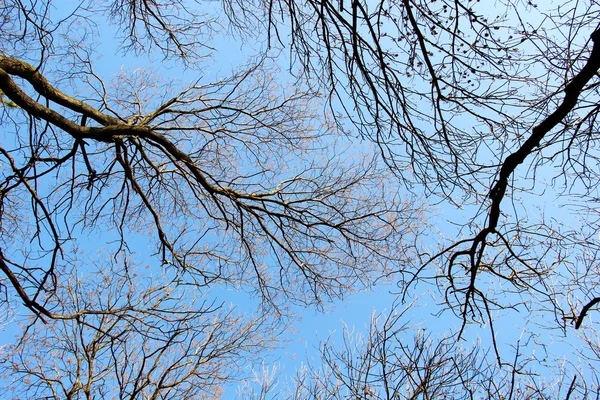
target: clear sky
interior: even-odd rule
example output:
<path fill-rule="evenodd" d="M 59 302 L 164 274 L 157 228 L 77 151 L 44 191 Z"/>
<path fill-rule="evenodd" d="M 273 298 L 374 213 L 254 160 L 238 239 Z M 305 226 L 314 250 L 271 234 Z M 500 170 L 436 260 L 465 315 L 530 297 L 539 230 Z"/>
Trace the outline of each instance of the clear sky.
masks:
<path fill-rule="evenodd" d="M 290 331 L 283 336 L 284 341 L 278 351 L 265 357 L 265 364 L 270 365 L 275 361 L 282 371 L 280 376 L 284 381 L 302 364 L 319 365 L 317 348 L 320 342 L 330 337 L 340 341 L 340 334 L 345 326 L 364 332 L 374 312 L 388 310 L 393 306 L 397 289 L 393 281 L 379 283 L 370 291 L 349 296 L 344 300 L 324 305 L 324 312 L 309 308 L 294 307 L 299 319 Z M 181 82 L 182 86 L 197 78 L 197 72 L 184 69 L 174 61 L 164 62 L 158 57 L 150 60 L 130 54 L 125 55 L 115 47 L 116 33 L 113 28 L 98 18 L 97 59 L 95 70 L 100 77 L 108 81 L 125 70 L 149 69 L 162 75 L 166 78 Z M 568 358 L 573 357 L 574 349 L 560 342 L 564 339 L 559 332 L 542 330 L 537 325 L 539 319 L 548 318 L 548 313 L 522 308 L 516 312 L 508 311 L 495 314 L 496 329 L 500 328 L 497 339 L 504 350 L 521 337 L 530 335 L 538 339 L 537 343 L 532 342 L 524 351 L 536 351 L 552 344 L 552 352 L 563 354 Z M 414 300 L 416 304 L 407 315 L 415 325 L 443 336 L 458 329 L 461 321 L 449 311 L 439 314 L 441 297 L 434 284 L 423 283 L 412 288 L 409 303 Z M 215 50 L 203 71 L 204 78 L 209 81 L 229 76 L 232 70 L 256 54 L 257 49 L 264 48 L 264 43 L 243 42 L 224 35 L 217 34 L 211 43 Z M 432 253 L 446 240 L 446 244 L 467 233 L 458 231 L 450 222 L 473 216 L 477 208 L 467 205 L 461 209 L 449 205 L 439 204 L 432 208 L 429 218 L 431 236 L 422 240 Z M 574 217 L 566 215 L 565 210 L 555 199 L 559 194 L 542 185 L 538 187 L 538 193 L 519 195 L 520 199 L 516 201 L 515 210 L 527 210 L 528 215 L 535 215 L 540 207 L 546 214 L 561 215 L 564 222 L 576 225 L 577 221 Z M 252 311 L 257 302 L 245 293 L 231 289 L 217 289 L 212 292 L 222 301 L 232 304 L 234 308 Z M 465 341 L 479 341 L 483 347 L 491 346 L 490 327 L 473 325 L 468 327 L 464 337 Z M 286 70 L 289 63 L 286 51 L 278 54 L 282 70 L 281 77 L 282 85 L 291 79 Z M 134 252 L 146 253 L 149 245 L 141 235 L 130 249 Z M 370 145 L 356 140 L 354 151 L 374 151 Z M 90 246 L 95 246 L 97 238 L 90 237 Z M 218 13 L 219 2 L 215 2 L 211 4 Z M 566 342 L 574 342 L 569 331 Z M 13 329 L 9 324 L 4 332 L 9 332 Z M 548 171 L 548 181 L 552 178 Z M 76 91 L 76 87 L 67 90 Z M 66 7 L 59 12 L 66 12 Z M 590 322 L 595 317 L 590 315 Z"/>

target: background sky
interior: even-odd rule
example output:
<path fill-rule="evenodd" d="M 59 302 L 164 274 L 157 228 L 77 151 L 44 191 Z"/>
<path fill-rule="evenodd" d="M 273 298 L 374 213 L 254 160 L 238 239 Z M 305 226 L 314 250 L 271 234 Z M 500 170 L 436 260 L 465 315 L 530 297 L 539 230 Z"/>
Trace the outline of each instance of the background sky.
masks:
<path fill-rule="evenodd" d="M 300 318 L 284 337 L 284 342 L 279 350 L 265 357 L 264 364 L 270 368 L 275 365 L 283 381 L 287 379 L 303 364 L 318 365 L 318 347 L 320 342 L 331 337 L 339 342 L 345 325 L 351 330 L 366 332 L 374 311 L 390 310 L 394 302 L 396 288 L 393 281 L 377 284 L 372 291 L 348 296 L 345 300 L 326 305 L 324 312 L 309 308 L 295 308 Z M 98 18 L 98 58 L 95 66 L 97 74 L 106 80 L 125 71 L 139 68 L 151 70 L 184 83 L 196 79 L 196 72 L 183 70 L 177 63 L 124 54 L 115 49 L 116 31 Z M 538 338 L 539 344 L 532 342 L 526 351 L 542 351 L 545 344 L 552 345 L 552 351 L 571 360 L 577 356 L 568 342 L 576 348 L 578 344 L 569 333 L 566 338 L 558 332 L 543 331 L 536 327 L 536 318 L 547 318 L 545 314 L 523 309 L 516 313 L 521 317 L 515 318 L 513 312 L 504 312 L 496 314 L 496 327 L 501 327 L 497 337 L 503 348 L 530 334 Z M 440 294 L 436 292 L 433 285 L 421 284 L 412 290 L 411 300 L 415 300 L 415 305 L 406 316 L 416 325 L 442 336 L 459 328 L 461 321 L 449 311 L 440 314 Z M 232 39 L 227 35 L 216 35 L 211 44 L 215 49 L 203 73 L 208 81 L 229 76 L 234 69 L 256 54 L 257 50 L 264 47 L 265 43 L 244 42 Z M 466 206 L 460 209 L 447 204 L 432 205 L 428 222 L 431 226 L 431 236 L 422 240 L 433 251 L 441 244 L 443 236 L 452 241 L 460 238 L 461 232 L 450 221 L 461 222 L 475 215 L 477 209 Z M 514 207 L 527 211 L 530 216 L 539 213 L 561 216 L 563 220 L 576 226 L 577 218 L 567 215 L 565 205 L 555 201 L 558 192 L 550 190 L 548 186 L 538 187 L 537 193 L 521 194 Z M 238 309 L 253 310 L 257 300 L 240 291 L 218 289 L 213 292 L 223 301 Z M 469 326 L 464 338 L 466 342 L 478 341 L 484 348 L 491 345 L 489 326 Z M 290 62 L 285 51 L 279 54 L 282 71 L 281 76 L 282 84 L 293 79 L 285 72 Z M 147 251 L 148 245 L 141 236 L 132 250 L 141 254 Z M 354 151 L 371 151 L 371 145 L 357 141 Z M 6 338 L 11 336 L 12 325 L 5 325 Z M 214 2 L 215 12 L 218 12 L 219 2 Z M 66 6 L 55 12 L 68 12 Z M 95 239 L 90 237 L 90 245 L 96 245 Z M 592 322 L 595 317 L 592 312 L 588 317 Z M 552 177 L 548 173 L 547 181 Z M 532 314 L 532 318 L 524 317 Z M 532 323 L 525 323 L 529 319 Z"/>

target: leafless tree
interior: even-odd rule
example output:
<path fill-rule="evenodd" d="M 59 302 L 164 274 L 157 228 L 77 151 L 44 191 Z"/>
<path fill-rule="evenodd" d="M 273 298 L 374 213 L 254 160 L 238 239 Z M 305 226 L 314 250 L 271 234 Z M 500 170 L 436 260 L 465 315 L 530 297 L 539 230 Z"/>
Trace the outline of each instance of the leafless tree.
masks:
<path fill-rule="evenodd" d="M 266 316 L 244 316 L 225 305 L 196 298 L 196 290 L 187 290 L 167 277 L 156 276 L 151 279 L 126 260 L 100 262 L 91 269 L 89 261 L 84 267 L 75 261 L 70 271 L 60 271 L 56 296 L 60 300 L 61 314 L 81 314 L 77 319 L 53 320 L 46 325 L 23 321 L 26 325 L 25 333 L 17 342 L 3 351 L 2 369 L 9 388 L 14 395 L 26 398 L 80 399 L 103 398 L 137 398 L 152 399 L 175 398 L 214 398 L 223 392 L 223 387 L 241 372 L 249 357 L 260 351 L 270 347 L 273 327 L 268 325 Z"/>
<path fill-rule="evenodd" d="M 428 331 L 420 326 L 408 323 L 407 308 L 402 309 L 395 306 L 391 311 L 374 314 L 366 332 L 361 332 L 355 328 L 345 327 L 341 335 L 334 335 L 320 346 L 320 358 L 315 365 L 306 365 L 298 371 L 291 381 L 286 381 L 273 370 L 266 370 L 244 389 L 241 398 L 246 399 L 390 399 L 523 399 L 590 398 L 598 394 L 597 375 L 593 371 L 593 377 L 586 377 L 575 363 L 543 365 L 544 373 L 540 373 L 543 361 L 539 356 L 527 355 L 525 349 L 533 338 L 524 338 L 509 350 L 513 357 L 510 363 L 498 364 L 494 352 L 481 346 L 478 342 L 468 344 L 460 340 L 457 333 L 447 336 Z"/>
<path fill-rule="evenodd" d="M 9 287 L 39 319 L 76 319 L 78 314 L 65 314 L 48 307 L 58 284 L 56 270 L 67 258 L 64 251 L 76 237 L 89 232 L 112 232 L 116 255 L 127 250 L 136 234 L 153 235 L 153 250 L 166 271 L 176 271 L 178 282 L 202 288 L 223 284 L 258 292 L 266 305 L 284 313 L 285 300 L 314 304 L 364 286 L 378 276 L 395 277 L 405 300 L 411 298 L 416 286 L 430 281 L 444 304 L 463 322 L 455 337 L 464 339 L 469 323 L 485 324 L 490 328 L 497 368 L 513 364 L 512 372 L 521 370 L 497 343 L 496 313 L 511 310 L 526 315 L 523 322 L 573 335 L 571 327 L 582 329 L 600 303 L 598 259 L 598 133 L 599 6 L 594 0 L 562 2 L 553 8 L 527 0 L 487 2 L 455 0 L 221 1 L 221 8 L 192 0 L 83 2 L 68 11 L 55 12 L 49 0 L 36 2 L 10 1 L 1 3 L 0 88 L 3 94 L 2 125 L 10 145 L 3 149 L 2 218 L 2 268 Z M 159 80 L 154 72 L 126 71 L 109 87 L 94 67 L 94 40 L 98 31 L 98 12 L 112 23 L 121 41 L 121 51 L 184 64 L 189 71 L 198 71 L 210 50 L 211 33 L 228 32 L 265 41 L 264 54 L 229 78 L 212 83 L 201 78 L 186 89 L 175 90 L 177 83 Z M 423 193 L 436 201 L 464 209 L 450 220 L 458 229 L 444 233 L 452 239 L 420 249 L 418 263 L 409 260 L 416 230 L 406 221 L 416 215 L 415 206 L 395 194 L 404 190 Z M 293 87 L 281 87 L 268 59 L 282 48 L 289 49 L 290 71 L 297 79 Z M 353 146 L 352 135 L 374 142 L 380 158 L 358 158 L 356 151 L 342 150 L 336 138 Z M 416 338 L 413 349 L 442 345 L 442 354 L 456 351 L 446 340 Z M 595 383 L 573 378 L 565 396 Z M 316 95 L 329 101 L 324 118 Z"/>
<path fill-rule="evenodd" d="M 552 326 L 564 329 L 571 320 L 577 329 L 599 298 L 597 286 L 590 287 L 588 282 L 598 281 L 594 266 L 598 249 L 596 208 L 598 196 L 596 137 L 598 102 L 596 74 L 600 66 L 598 38 L 598 4 L 593 1 L 565 1 L 553 8 L 529 1 L 476 2 L 472 1 L 274 1 L 253 3 L 226 1 L 228 8 L 242 8 L 263 20 L 272 46 L 282 45 L 290 48 L 294 65 L 301 68 L 298 77 L 327 89 L 332 110 L 346 113 L 363 136 L 377 144 L 387 165 L 406 186 L 423 191 L 442 201 L 468 209 L 450 222 L 462 227 L 440 251 L 430 251 L 419 270 L 399 270 L 398 279 L 404 290 L 432 275 L 449 308 L 462 317 L 465 325 L 470 321 L 491 322 L 494 310 L 509 308 L 544 309 L 552 312 Z M 569 218 L 557 218 L 555 206 L 547 217 L 542 209 L 549 199 L 569 208 Z M 244 28 L 242 13 L 229 13 L 237 26 Z"/>
<path fill-rule="evenodd" d="M 76 70 L 68 77 L 63 65 L 52 65 L 53 57 L 43 58 L 38 66 L 8 55 L 0 56 L 2 91 L 18 108 L 3 108 L 4 133 L 15 143 L 1 151 L 5 162 L 3 188 L 4 230 L 9 249 L 44 259 L 45 267 L 29 266 L 28 257 L 12 257 L 4 250 L 2 269 L 25 304 L 40 316 L 55 317 L 37 300 L 55 280 L 52 272 L 63 255 L 62 247 L 75 235 L 86 230 L 101 229 L 115 233 L 121 249 L 127 248 L 127 235 L 148 230 L 154 234 L 158 261 L 194 278 L 199 286 L 222 280 L 238 285 L 248 283 L 273 303 L 277 293 L 306 302 L 343 293 L 375 271 L 387 270 L 389 263 L 402 260 L 397 250 L 414 207 L 397 195 L 390 196 L 377 161 L 359 154 L 338 154 L 345 149 L 336 144 L 337 133 L 331 122 L 318 116 L 316 94 L 301 87 L 281 87 L 267 59 L 259 59 L 239 73 L 210 84 L 200 80 L 181 91 L 170 90 L 176 82 L 164 82 L 150 70 L 126 71 L 108 86 L 93 71 L 90 59 L 84 72 Z M 30 24 L 31 17 L 46 18 L 45 14 L 13 6 L 23 14 L 7 16 L 13 29 Z M 80 83 L 83 100 L 63 92 L 45 77 L 46 67 L 50 76 L 60 76 L 65 86 Z M 73 57 L 86 55 L 86 49 L 70 49 Z M 17 237 L 8 230 L 17 225 L 23 233 Z M 51 179 L 47 185 L 36 184 L 43 179 Z M 26 244 L 14 243 L 24 237 Z M 28 210 L 19 206 L 30 202 Z"/>
<path fill-rule="evenodd" d="M 246 358 L 277 338 L 275 320 L 292 312 L 295 304 L 322 306 L 324 302 L 367 287 L 398 264 L 407 262 L 421 223 L 420 204 L 400 193 L 393 177 L 373 153 L 358 151 L 358 143 L 342 142 L 346 134 L 332 116 L 324 115 L 320 92 L 305 85 L 285 85 L 275 62 L 266 54 L 251 59 L 228 76 L 211 79 L 203 74 L 210 62 L 211 33 L 224 21 L 195 12 L 194 2 L 92 1 L 65 3 L 15 0 L 0 3 L 0 72 L 2 144 L 0 151 L 0 265 L 3 308 L 25 306 L 32 318 L 23 325 L 22 336 L 3 358 L 5 371 L 15 376 L 13 391 L 24 396 L 166 398 L 213 397 Z M 126 65 L 120 74 L 109 80 L 95 61 L 104 30 L 121 38 L 120 49 L 134 64 L 142 56 L 141 65 Z M 237 290 L 256 297 L 260 313 L 247 321 L 210 300 L 216 290 Z M 161 77 L 160 68 L 147 68 L 156 58 L 180 69 L 181 76 Z M 107 252 L 105 264 L 93 264 L 84 255 Z M 131 271 L 129 265 L 147 264 L 150 268 Z"/>
<path fill-rule="evenodd" d="M 462 337 L 471 322 L 488 325 L 493 339 L 499 335 L 495 321 L 497 313 L 512 310 L 526 316 L 522 324 L 553 329 L 574 337 L 600 303 L 598 264 L 598 117 L 599 104 L 597 75 L 600 67 L 600 9 L 596 1 L 568 1 L 550 5 L 531 1 L 431 1 L 411 0 L 389 1 L 286 1 L 246 2 L 226 0 L 226 9 L 246 11 L 228 13 L 236 27 L 242 30 L 261 21 L 271 47 L 288 47 L 298 79 L 326 89 L 331 110 L 348 116 L 363 137 L 375 142 L 390 169 L 406 187 L 425 192 L 442 203 L 462 209 L 447 219 L 459 229 L 441 232 L 449 239 L 437 248 L 424 249 L 420 268 L 398 268 L 396 276 L 405 301 L 416 293 L 411 289 L 429 280 L 438 291 L 443 305 L 463 320 L 457 336 Z M 494 339 L 495 356 L 503 363 L 507 361 Z"/>

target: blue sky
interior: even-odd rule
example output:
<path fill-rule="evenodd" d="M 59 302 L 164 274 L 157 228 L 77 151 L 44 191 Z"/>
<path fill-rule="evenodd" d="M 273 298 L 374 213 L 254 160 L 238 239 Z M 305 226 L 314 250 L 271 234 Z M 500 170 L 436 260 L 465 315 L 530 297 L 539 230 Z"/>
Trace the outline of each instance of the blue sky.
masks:
<path fill-rule="evenodd" d="M 275 360 L 281 365 L 283 377 L 293 374 L 296 368 L 308 360 L 312 366 L 318 363 L 316 350 L 320 341 L 330 337 L 339 338 L 344 326 L 354 327 L 358 330 L 365 330 L 375 309 L 381 311 L 391 308 L 395 297 L 393 292 L 398 291 L 393 282 L 377 284 L 371 291 L 349 296 L 344 300 L 325 305 L 325 312 L 320 312 L 312 308 L 302 309 L 298 306 L 294 309 L 299 315 L 300 319 L 283 339 L 288 341 L 276 352 L 264 360 L 267 365 Z M 196 72 L 182 69 L 176 62 L 164 62 L 157 56 L 148 61 L 146 57 L 137 58 L 130 54 L 126 55 L 115 49 L 115 32 L 109 25 L 100 25 L 97 51 L 100 56 L 95 66 L 97 73 L 104 79 L 108 80 L 126 70 L 150 68 L 168 78 L 183 82 L 196 79 Z M 211 44 L 216 49 L 203 70 L 204 77 L 209 81 L 229 75 L 234 68 L 253 56 L 258 48 L 264 47 L 264 43 L 242 43 L 225 35 L 217 36 Z M 461 322 L 448 311 L 438 316 L 439 307 L 435 303 L 441 299 L 433 284 L 422 283 L 411 290 L 419 298 L 415 307 L 407 315 L 415 324 L 443 335 L 458 328 Z M 572 357 L 570 348 L 564 344 L 556 345 L 562 338 L 559 332 L 550 332 L 539 329 L 536 325 L 536 318 L 547 318 L 547 313 L 540 313 L 539 317 L 530 318 L 531 323 L 526 323 L 525 315 L 534 315 L 538 312 L 523 310 L 499 313 L 495 325 L 501 328 L 500 341 L 507 344 L 514 343 L 525 330 L 540 338 L 540 342 L 552 344 L 552 351 Z M 433 228 L 432 235 L 423 241 L 433 251 L 441 241 L 439 233 L 451 241 L 458 237 L 457 228 L 448 221 L 460 221 L 473 215 L 476 210 L 474 206 L 465 206 L 461 211 L 449 205 L 437 204 L 428 220 Z M 554 198 L 558 195 L 545 187 L 539 187 L 540 194 L 520 194 L 523 198 L 514 208 L 527 210 L 530 215 L 535 215 L 538 206 L 547 214 L 564 216 L 564 222 L 576 224 L 577 220 L 564 214 L 564 209 Z M 242 291 L 218 289 L 214 292 L 236 307 L 251 311 L 256 302 Z M 472 325 L 466 333 L 465 340 L 478 340 L 484 347 L 490 344 L 489 327 Z M 281 81 L 292 80 L 286 72 L 288 61 L 285 51 L 279 54 L 282 67 Z M 133 252 L 143 253 L 149 247 L 141 235 Z M 371 147 L 366 143 L 355 142 L 356 151 L 371 151 Z M 567 340 L 571 341 L 572 333 L 568 332 Z M 548 171 L 548 180 L 552 177 Z M 590 315 L 590 322 L 595 317 Z"/>

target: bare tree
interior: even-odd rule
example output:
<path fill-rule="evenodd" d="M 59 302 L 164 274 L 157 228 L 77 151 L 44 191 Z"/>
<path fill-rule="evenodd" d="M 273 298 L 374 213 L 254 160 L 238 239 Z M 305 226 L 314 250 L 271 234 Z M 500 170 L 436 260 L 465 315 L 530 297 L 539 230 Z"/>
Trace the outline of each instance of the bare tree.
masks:
<path fill-rule="evenodd" d="M 373 315 L 366 333 L 346 326 L 341 334 L 334 335 L 320 345 L 320 359 L 301 368 L 292 379 L 286 382 L 275 370 L 266 370 L 244 389 L 241 398 L 248 399 L 385 399 L 524 399 L 589 398 L 597 393 L 596 374 L 586 377 L 575 363 L 544 365 L 541 373 L 543 361 L 539 356 L 525 354 L 532 338 L 523 337 L 511 350 L 512 359 L 510 363 L 498 364 L 494 352 L 481 346 L 479 342 L 468 344 L 459 339 L 458 333 L 444 336 L 408 322 L 408 307 L 400 308 L 396 305 L 392 310 Z"/>
<path fill-rule="evenodd" d="M 342 143 L 345 134 L 331 116 L 322 114 L 322 94 L 305 85 L 285 85 L 273 60 L 264 55 L 249 60 L 230 75 L 213 80 L 203 76 L 211 32 L 221 21 L 194 11 L 192 3 L 131 1 L 58 3 L 51 1 L 18 1 L 0 3 L 0 72 L 2 144 L 0 151 L 0 263 L 3 307 L 26 307 L 32 319 L 23 325 L 22 336 L 4 357 L 4 370 L 15 376 L 13 391 L 24 396 L 166 398 L 213 397 L 250 355 L 276 339 L 277 319 L 293 311 L 294 304 L 317 305 L 370 286 L 399 263 L 408 263 L 420 221 L 420 204 L 400 194 L 394 180 L 375 155 L 358 151 L 357 143 Z M 120 35 L 123 54 L 145 56 L 142 66 L 129 65 L 111 80 L 98 70 L 96 47 L 104 31 Z M 215 289 L 237 290 L 256 296 L 260 313 L 247 321 L 210 300 Z M 180 66 L 183 76 L 162 78 L 160 72 L 146 67 L 157 56 L 165 62 Z M 91 264 L 89 254 L 107 251 L 106 264 Z M 148 263 L 150 268 L 130 270 L 128 259 L 139 259 L 133 265 Z"/>
<path fill-rule="evenodd" d="M 61 314 L 81 314 L 77 319 L 54 320 L 45 325 L 27 321 L 24 335 L 4 352 L 2 369 L 12 393 L 27 398 L 83 399 L 99 398 L 214 398 L 223 392 L 223 387 L 236 378 L 251 355 L 270 347 L 273 321 L 269 323 L 266 316 L 244 316 L 225 305 L 197 298 L 196 289 L 187 290 L 168 277 L 158 276 L 151 278 L 139 273 L 140 268 L 130 265 L 128 260 L 120 259 L 118 263 L 113 261 L 100 262 L 92 268 L 86 263 L 83 273 L 78 261 L 74 263 L 69 271 L 60 271 L 56 296 L 60 300 Z"/>
<path fill-rule="evenodd" d="M 499 329 L 494 322 L 498 313 L 513 311 L 523 314 L 522 325 L 549 328 L 573 337 L 600 304 L 598 265 L 598 117 L 599 104 L 597 75 L 600 67 L 599 7 L 596 1 L 568 1 L 553 5 L 528 1 L 386 1 L 278 1 L 252 2 L 226 1 L 226 10 L 245 10 L 228 13 L 236 28 L 244 30 L 262 20 L 271 47 L 288 47 L 299 80 L 327 90 L 331 110 L 348 116 L 363 137 L 375 142 L 389 168 L 408 189 L 422 191 L 446 205 L 462 209 L 447 218 L 459 229 L 441 233 L 450 238 L 437 248 L 429 247 L 422 251 L 423 261 L 419 268 L 399 268 L 396 275 L 404 300 L 410 300 L 417 284 L 430 281 L 438 292 L 442 308 L 449 309 L 463 321 L 457 337 L 464 337 L 469 323 L 488 325 L 499 365 L 511 361 L 498 344 Z M 595 391 L 596 380 L 581 382 L 582 375 L 572 383 Z"/>
<path fill-rule="evenodd" d="M 245 2 L 227 1 L 229 9 L 242 8 L 263 18 L 272 45 L 289 46 L 295 65 L 301 67 L 298 77 L 328 90 L 332 110 L 346 112 L 364 137 L 376 142 L 391 171 L 407 186 L 469 210 L 450 222 L 462 227 L 440 251 L 431 250 L 421 269 L 398 271 L 398 279 L 405 290 L 432 275 L 448 306 L 463 318 L 465 326 L 470 321 L 491 322 L 494 310 L 508 308 L 545 309 L 552 313 L 550 325 L 564 329 L 570 320 L 579 328 L 587 312 L 598 304 L 597 288 L 579 284 L 598 280 L 594 273 L 598 243 L 596 224 L 597 184 L 596 121 L 598 102 L 596 75 L 600 65 L 597 23 L 599 9 L 595 1 L 561 3 L 554 9 L 527 1 L 495 2 L 492 11 L 486 2 L 456 1 L 307 1 L 301 2 L 284 1 L 256 2 L 253 8 Z M 567 218 L 558 218 L 552 206 L 545 216 L 543 206 L 553 194 L 558 203 L 575 211 Z M 229 14 L 242 30 L 244 12 Z M 539 204 L 541 212 L 531 212 Z"/>
<path fill-rule="evenodd" d="M 3 93 L 19 107 L 3 111 L 5 134 L 14 137 L 14 145 L 2 150 L 6 166 L 3 187 L 4 215 L 22 227 L 28 246 L 11 243 L 13 249 L 26 249 L 49 262 L 44 268 L 31 268 L 5 254 L 2 268 L 26 306 L 41 315 L 52 316 L 37 300 L 46 283 L 51 284 L 54 266 L 61 257 L 61 246 L 75 234 L 90 229 L 103 228 L 116 233 L 116 239 L 126 249 L 128 232 L 148 229 L 155 234 L 157 260 L 193 277 L 202 286 L 221 279 L 236 284 L 250 283 L 269 302 L 280 292 L 306 302 L 346 291 L 374 271 L 386 270 L 390 261 L 399 261 L 397 247 L 404 231 L 403 222 L 413 216 L 412 205 L 389 193 L 376 161 L 355 153 L 343 158 L 332 123 L 317 116 L 315 94 L 300 87 L 282 88 L 262 58 L 234 76 L 212 83 L 197 82 L 181 91 L 171 92 L 172 82 L 163 82 L 150 71 L 139 70 L 122 73 L 110 89 L 88 65 L 88 72 L 73 71 L 74 77 L 62 78 L 65 84 L 81 83 L 90 97 L 85 102 L 60 90 L 46 78 L 41 69 L 53 68 L 52 56 L 37 67 L 6 54 L 0 57 Z M 31 212 L 11 210 L 23 202 L 31 203 Z M 51 177 L 51 184 L 35 185 L 41 178 Z M 59 67 L 49 75 L 68 73 Z M 73 56 L 81 56 L 85 49 L 75 49 Z"/>
<path fill-rule="evenodd" d="M 152 249 L 165 270 L 176 272 L 177 282 L 201 289 L 223 284 L 258 293 L 266 305 L 283 314 L 287 300 L 317 304 L 367 285 L 379 276 L 395 277 L 405 300 L 410 299 L 417 284 L 431 282 L 443 305 L 462 319 L 456 338 L 464 338 L 469 323 L 488 325 L 498 369 L 511 365 L 508 395 L 515 396 L 515 372 L 523 369 L 497 342 L 496 314 L 506 309 L 523 313 L 523 324 L 540 326 L 573 335 L 569 327 L 582 328 L 599 304 L 597 132 L 599 48 L 597 43 L 599 6 L 594 0 L 562 2 L 554 8 L 523 1 L 478 2 L 457 0 L 345 1 L 222 1 L 222 11 L 209 7 L 199 14 L 200 2 L 119 0 L 100 7 L 95 1 L 78 3 L 69 11 L 55 12 L 50 1 L 1 3 L 0 88 L 3 94 L 2 125 L 9 144 L 2 149 L 2 268 L 9 287 L 39 319 L 78 319 L 79 315 L 56 308 L 57 268 L 69 262 L 64 250 L 76 237 L 100 230 L 111 233 L 116 255 L 128 250 L 137 234 L 154 237 Z M 214 31 L 265 39 L 265 53 L 231 77 L 212 83 L 202 78 L 180 91 L 175 82 L 161 81 L 154 72 L 126 71 L 110 87 L 94 67 L 94 39 L 99 33 L 97 12 L 109 19 L 120 38 L 122 51 L 182 63 L 191 71 L 201 71 Z M 399 195 L 400 187 L 466 210 L 457 214 L 450 240 L 419 249 L 417 265 L 411 259 L 415 228 L 409 226 L 418 209 Z M 268 56 L 288 48 L 296 85 L 282 88 Z M 361 157 L 338 143 L 357 135 L 374 143 L 380 157 Z M 440 348 L 440 354 L 457 352 L 446 340 L 416 338 L 410 349 Z M 569 379 L 565 396 L 595 383 Z M 477 353 L 468 367 L 480 372 L 485 356 Z M 321 113 L 318 97 L 328 100 L 328 113 Z M 342 353 L 332 353 L 324 358 L 333 361 Z M 565 208 L 546 206 L 552 200 Z M 420 381 L 409 373 L 404 379 Z M 425 359 L 438 360 L 436 352 Z"/>

